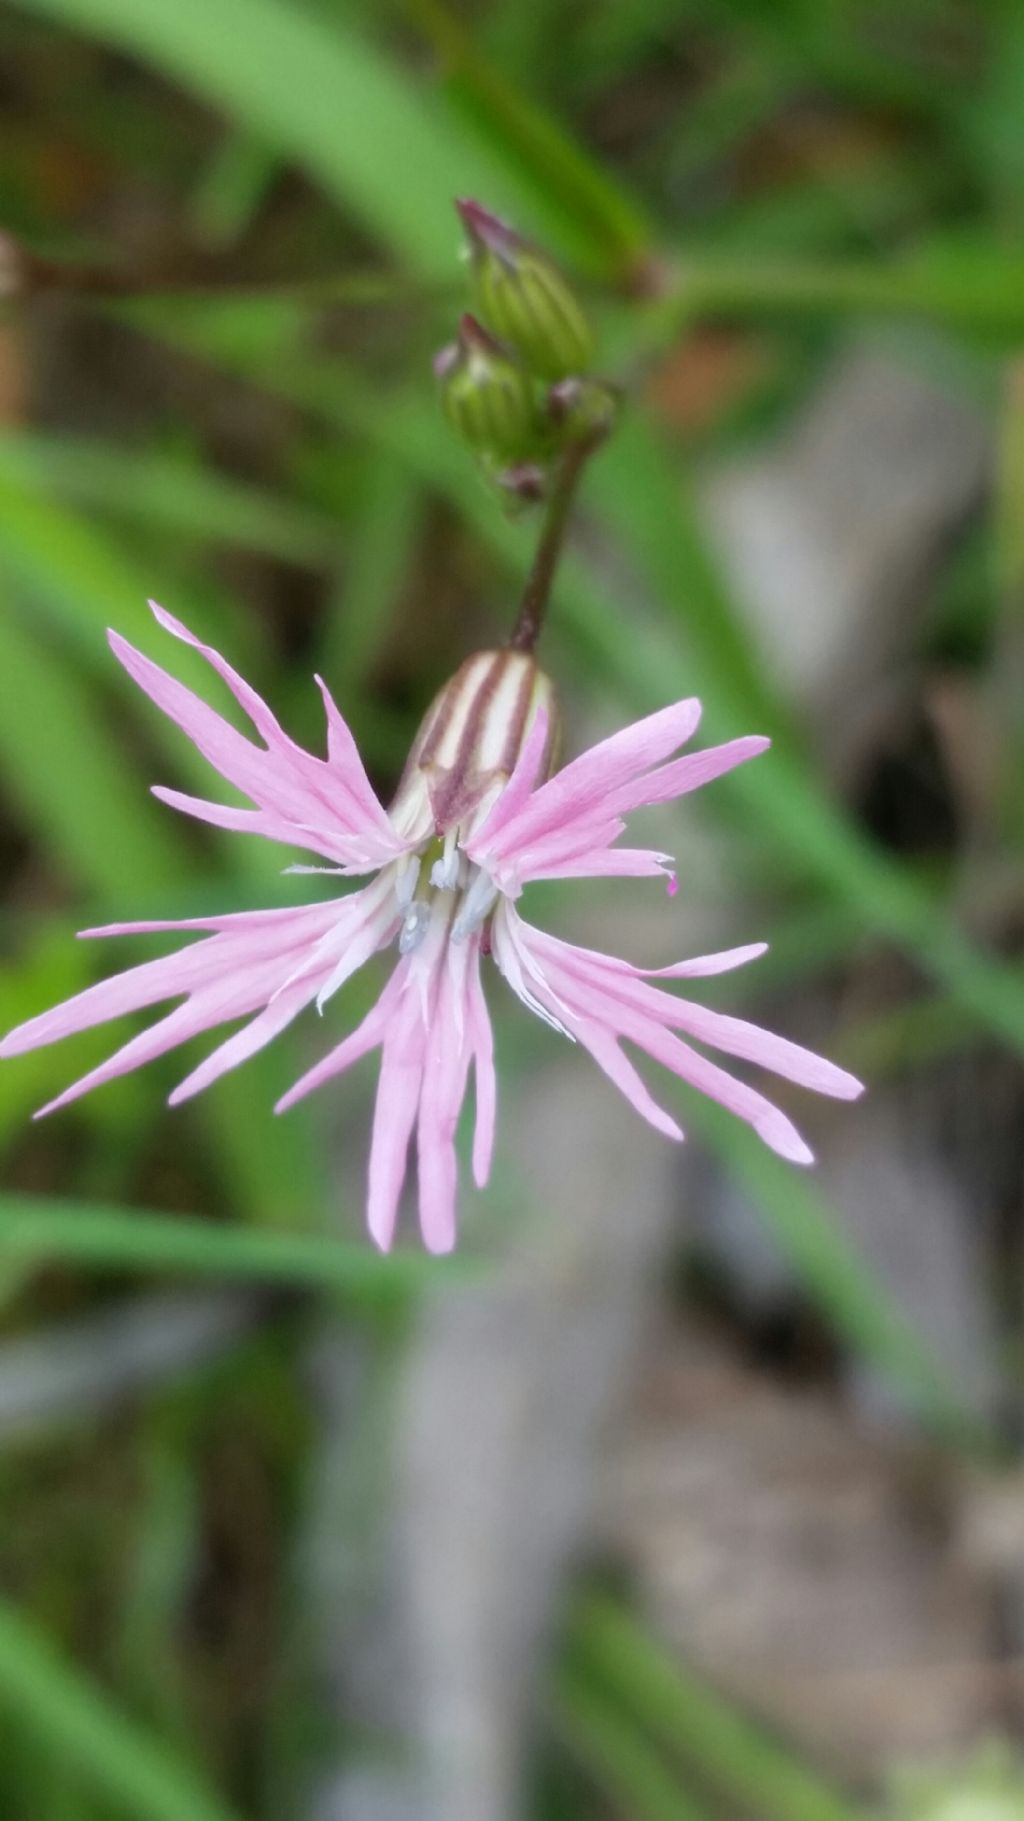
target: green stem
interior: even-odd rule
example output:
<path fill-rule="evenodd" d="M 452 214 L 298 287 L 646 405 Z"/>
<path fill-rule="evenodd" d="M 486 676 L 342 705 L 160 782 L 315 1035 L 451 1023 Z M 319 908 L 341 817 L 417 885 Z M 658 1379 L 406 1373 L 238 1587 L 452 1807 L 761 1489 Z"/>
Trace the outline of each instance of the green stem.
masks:
<path fill-rule="evenodd" d="M 520 603 L 517 618 L 508 642 L 511 649 L 532 653 L 541 632 L 577 489 L 587 461 L 603 440 L 606 432 L 603 428 L 571 443 L 565 450 L 556 466 L 547 502 L 541 535 Z"/>

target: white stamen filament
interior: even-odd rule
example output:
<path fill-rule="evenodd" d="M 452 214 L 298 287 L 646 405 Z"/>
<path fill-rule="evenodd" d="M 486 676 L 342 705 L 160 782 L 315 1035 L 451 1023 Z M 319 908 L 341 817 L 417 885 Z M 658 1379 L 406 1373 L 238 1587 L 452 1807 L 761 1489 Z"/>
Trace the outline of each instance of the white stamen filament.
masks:
<path fill-rule="evenodd" d="M 430 905 L 423 900 L 417 900 L 411 904 L 406 912 L 399 937 L 399 952 L 404 956 L 414 951 L 425 937 L 430 921 Z"/>
<path fill-rule="evenodd" d="M 408 909 L 414 898 L 419 881 L 421 868 L 419 854 L 403 855 L 396 864 L 395 883 L 395 893 L 400 911 L 404 914 Z"/>
<path fill-rule="evenodd" d="M 431 884 L 440 890 L 451 891 L 456 889 L 460 882 L 461 858 L 456 845 L 458 832 L 458 828 L 451 828 L 445 836 L 442 856 L 433 865 L 430 875 Z"/>
<path fill-rule="evenodd" d="M 489 874 L 476 868 L 453 926 L 452 935 L 454 941 L 462 941 L 480 927 L 490 912 L 498 896 L 498 889 Z"/>

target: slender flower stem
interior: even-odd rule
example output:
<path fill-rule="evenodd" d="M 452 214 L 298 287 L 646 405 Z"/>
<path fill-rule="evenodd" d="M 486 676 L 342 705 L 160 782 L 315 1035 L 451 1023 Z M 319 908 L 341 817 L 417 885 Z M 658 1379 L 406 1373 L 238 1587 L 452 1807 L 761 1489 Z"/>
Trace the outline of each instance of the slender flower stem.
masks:
<path fill-rule="evenodd" d="M 604 439 L 607 430 L 603 427 L 569 444 L 556 466 L 547 504 L 541 535 L 520 603 L 517 618 L 508 642 L 509 648 L 530 653 L 534 650 L 542 628 L 558 563 L 562 552 L 575 495 L 586 463 Z"/>

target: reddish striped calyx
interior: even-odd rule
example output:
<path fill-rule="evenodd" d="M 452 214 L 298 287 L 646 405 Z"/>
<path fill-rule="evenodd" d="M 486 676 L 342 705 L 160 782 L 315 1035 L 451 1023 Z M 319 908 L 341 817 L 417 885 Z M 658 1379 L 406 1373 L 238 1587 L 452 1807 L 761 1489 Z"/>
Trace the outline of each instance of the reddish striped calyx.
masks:
<path fill-rule="evenodd" d="M 478 653 L 466 659 L 433 701 L 414 740 L 390 814 L 393 825 L 414 838 L 445 837 L 467 838 L 481 822 L 509 780 L 539 714 L 546 715 L 547 734 L 537 784 L 551 775 L 556 755 L 559 721 L 554 685 L 529 653 L 502 648 Z"/>

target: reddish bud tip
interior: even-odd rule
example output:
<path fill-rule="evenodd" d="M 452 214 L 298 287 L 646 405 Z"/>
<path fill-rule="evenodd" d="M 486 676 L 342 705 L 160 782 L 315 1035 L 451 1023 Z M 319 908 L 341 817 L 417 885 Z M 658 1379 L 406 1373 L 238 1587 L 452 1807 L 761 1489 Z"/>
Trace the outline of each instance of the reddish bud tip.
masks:
<path fill-rule="evenodd" d="M 510 259 L 526 244 L 518 233 L 507 223 L 472 199 L 457 199 L 455 206 L 469 238 L 471 248 L 476 254 L 488 251 L 504 259 Z"/>
<path fill-rule="evenodd" d="M 460 319 L 458 330 L 458 340 L 460 349 L 466 354 L 476 353 L 491 357 L 497 356 L 509 358 L 508 350 L 483 325 L 475 316 L 465 312 Z"/>
<path fill-rule="evenodd" d="M 545 497 L 547 482 L 546 470 L 538 463 L 521 463 L 501 470 L 495 476 L 497 483 L 503 490 L 518 500 L 528 503 L 536 503 Z"/>

